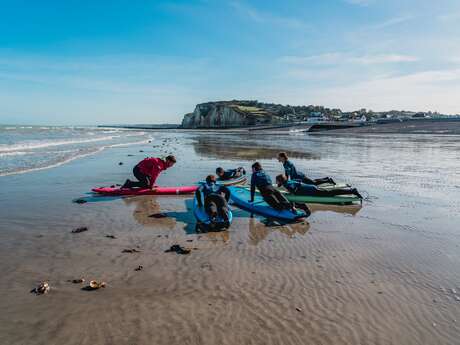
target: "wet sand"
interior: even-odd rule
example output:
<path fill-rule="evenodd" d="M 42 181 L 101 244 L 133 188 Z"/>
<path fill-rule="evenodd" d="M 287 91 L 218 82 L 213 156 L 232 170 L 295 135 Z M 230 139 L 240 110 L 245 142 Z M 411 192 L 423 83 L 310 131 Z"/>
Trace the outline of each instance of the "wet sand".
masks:
<path fill-rule="evenodd" d="M 282 136 L 274 138 L 235 136 L 222 136 L 217 150 L 211 136 L 189 134 L 157 134 L 152 145 L 114 148 L 54 169 L 0 178 L 0 267 L 3 274 L 0 284 L 0 344 L 457 344 L 460 337 L 460 237 L 458 231 L 460 208 L 458 166 L 460 151 L 457 137 L 411 137 L 347 138 Z M 203 177 L 217 166 L 249 165 L 259 152 L 274 152 L 281 149 L 296 153 L 296 164 L 315 177 L 326 171 L 339 180 L 351 183 L 371 195 L 362 207 L 312 205 L 313 214 L 306 222 L 285 226 L 269 225 L 241 210 L 235 210 L 235 219 L 229 232 L 196 234 L 191 208 L 191 198 L 183 196 L 118 198 L 95 198 L 86 193 L 93 186 L 121 183 L 129 175 L 131 167 L 148 152 L 165 153 L 174 152 L 179 159 L 177 166 L 160 177 L 160 184 L 185 184 Z M 107 281 L 107 288 L 94 291 L 83 291 L 84 284 L 73 284 L 67 280 L 81 278 Z M 28 292 L 42 280 L 50 281 L 51 292 L 38 296 Z M 262 154 L 262 162 L 272 176 L 281 170 L 279 163 Z M 190 256 L 163 252 L 175 243 L 192 248 Z M 88 231 L 76 234 L 70 232 L 79 226 L 88 226 Z M 83 197 L 89 202 L 75 205 L 71 200 Z M 137 248 L 140 253 L 121 253 L 130 248 Z M 244 149 L 252 155 L 234 155 Z M 165 218 L 151 217 L 164 212 Z M 141 264 L 144 270 L 134 271 Z"/>

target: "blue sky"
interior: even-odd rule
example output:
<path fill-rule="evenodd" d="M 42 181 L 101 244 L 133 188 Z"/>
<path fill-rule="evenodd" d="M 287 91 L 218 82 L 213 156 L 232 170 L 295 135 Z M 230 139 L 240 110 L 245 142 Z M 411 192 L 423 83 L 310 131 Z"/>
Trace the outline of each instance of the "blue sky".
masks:
<path fill-rule="evenodd" d="M 206 0 L 188 1 L 101 1 L 6 1 L 0 0 L 0 123 L 60 124 L 139 123 L 179 122 L 184 113 L 192 111 L 195 104 L 211 100 L 250 99 L 287 104 L 316 104 L 351 110 L 363 107 L 377 111 L 394 109 L 429 110 L 460 114 L 460 0 L 338 0 L 306 1 L 295 0 L 273 1 Z"/>

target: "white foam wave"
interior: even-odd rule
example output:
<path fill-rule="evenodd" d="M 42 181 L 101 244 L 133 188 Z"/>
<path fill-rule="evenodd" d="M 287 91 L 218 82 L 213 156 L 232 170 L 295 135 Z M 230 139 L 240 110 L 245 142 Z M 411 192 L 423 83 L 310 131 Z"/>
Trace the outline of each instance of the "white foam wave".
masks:
<path fill-rule="evenodd" d="M 60 166 L 70 162 L 74 160 L 95 154 L 104 150 L 104 147 L 100 147 L 94 151 L 70 157 L 59 162 L 54 163 L 50 165 L 43 166 L 30 168 L 26 168 L 22 170 L 13 171 L 2 173 L 0 171 L 0 177 L 5 176 L 11 175 L 22 174 L 31 172 L 36 171 L 48 169 Z"/>
<path fill-rule="evenodd" d="M 146 135 L 146 132 L 142 132 L 144 131 L 140 132 L 136 132 L 128 134 L 125 134 L 126 137 L 141 136 Z"/>
<path fill-rule="evenodd" d="M 110 145 L 107 145 L 106 148 L 122 147 L 134 145 L 139 144 L 143 144 L 148 143 L 149 140 L 153 140 L 151 139 L 145 139 L 147 140 L 143 140 L 134 142 L 122 143 Z"/>
<path fill-rule="evenodd" d="M 39 148 L 43 148 L 57 146 L 85 143 L 110 140 L 114 138 L 113 136 L 103 136 L 105 137 L 93 138 L 89 139 L 67 140 L 45 141 L 38 141 L 24 142 L 20 144 L 6 145 L 0 145 L 0 153 L 11 152 L 21 150 L 31 150 Z"/>
<path fill-rule="evenodd" d="M 0 157 L 13 156 L 23 155 L 30 154 L 30 152 L 19 151 L 16 151 L 12 152 L 3 152 L 5 153 L 0 152 Z"/>
<path fill-rule="evenodd" d="M 37 167 L 27 168 L 21 170 L 5 172 L 4 173 L 0 172 L 0 177 L 4 176 L 20 174 L 36 171 L 48 169 L 60 166 L 70 162 L 74 160 L 92 155 L 100 152 L 104 150 L 104 149 L 117 147 L 134 145 L 147 143 L 149 140 L 153 140 L 151 138 L 144 140 L 140 141 L 109 145 L 103 146 L 96 149 L 94 151 L 86 152 L 69 157 L 59 162 L 54 163 L 49 165 Z"/>

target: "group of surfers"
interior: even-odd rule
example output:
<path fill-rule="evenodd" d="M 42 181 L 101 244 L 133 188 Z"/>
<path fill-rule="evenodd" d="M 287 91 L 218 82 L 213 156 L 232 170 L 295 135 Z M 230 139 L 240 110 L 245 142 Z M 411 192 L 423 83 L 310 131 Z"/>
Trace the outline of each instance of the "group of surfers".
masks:
<path fill-rule="evenodd" d="M 277 157 L 279 162 L 283 164 L 284 174 L 276 175 L 276 186 L 285 188 L 290 193 L 298 195 L 329 197 L 339 195 L 354 195 L 362 199 L 362 197 L 356 188 L 338 188 L 320 189 L 323 184 L 336 185 L 335 181 L 329 177 L 317 179 L 311 179 L 303 173 L 298 171 L 285 152 L 280 152 Z M 230 197 L 230 192 L 226 186 L 217 181 L 228 181 L 245 175 L 246 171 L 242 167 L 226 170 L 221 167 L 217 167 L 215 175 L 208 175 L 205 180 L 196 191 L 196 196 L 199 208 L 204 206 L 207 213 L 213 218 L 219 216 L 228 220 L 228 201 Z M 292 203 L 274 186 L 270 177 L 259 162 L 255 162 L 252 166 L 252 173 L 250 187 L 250 203 L 254 202 L 256 188 L 266 203 L 276 210 L 290 210 L 296 214 L 298 208 L 304 210 L 307 216 L 311 213 L 306 204 Z M 132 169 L 137 181 L 126 180 L 121 188 L 148 188 L 154 190 L 156 181 L 161 172 L 174 166 L 176 159 L 172 154 L 163 159 L 154 157 L 145 158 Z"/>

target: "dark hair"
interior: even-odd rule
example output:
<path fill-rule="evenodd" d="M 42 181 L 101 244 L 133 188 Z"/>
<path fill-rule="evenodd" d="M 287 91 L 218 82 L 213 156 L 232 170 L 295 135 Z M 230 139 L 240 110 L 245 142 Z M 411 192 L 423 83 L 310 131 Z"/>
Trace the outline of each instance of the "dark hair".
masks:
<path fill-rule="evenodd" d="M 283 183 L 287 181 L 287 177 L 283 174 L 278 175 L 276 177 L 276 181 L 281 181 Z"/>
<path fill-rule="evenodd" d="M 175 156 L 171 155 L 169 155 L 164 159 L 167 161 L 174 163 L 176 163 L 176 159 Z"/>
<path fill-rule="evenodd" d="M 262 167 L 260 163 L 259 162 L 255 162 L 252 166 L 252 168 L 256 170 L 257 171 L 263 170 L 262 169 Z"/>
<path fill-rule="evenodd" d="M 285 152 L 280 152 L 279 154 L 278 152 L 278 157 L 282 158 L 286 160 L 288 160 L 288 156 L 287 155 Z"/>
<path fill-rule="evenodd" d="M 216 174 L 223 173 L 224 171 L 225 170 L 221 167 L 217 167 L 219 168 L 216 168 Z"/>
<path fill-rule="evenodd" d="M 206 182 L 208 183 L 217 181 L 216 180 L 216 179 L 214 175 L 209 175 L 206 177 Z"/>

